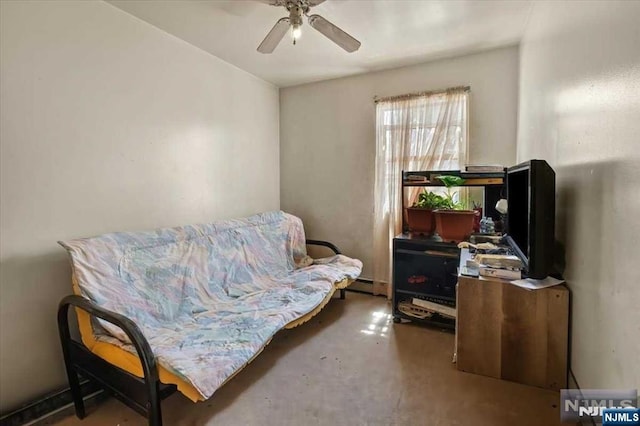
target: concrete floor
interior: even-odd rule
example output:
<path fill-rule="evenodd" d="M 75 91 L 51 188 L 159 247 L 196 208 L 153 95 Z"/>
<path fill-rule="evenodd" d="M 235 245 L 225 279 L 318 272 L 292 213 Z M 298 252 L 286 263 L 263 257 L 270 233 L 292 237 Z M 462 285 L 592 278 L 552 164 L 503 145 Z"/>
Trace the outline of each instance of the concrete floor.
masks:
<path fill-rule="evenodd" d="M 257 359 L 207 401 L 195 405 L 178 393 L 163 402 L 163 416 L 165 425 L 393 425 L 517 425 L 522 426 L 559 425 L 559 393 L 458 371 L 451 361 L 454 339 L 452 333 L 413 324 L 393 324 L 390 315 L 390 304 L 383 298 L 347 292 L 347 300 L 332 300 L 323 311 L 309 322 L 295 329 L 281 331 Z M 146 420 L 116 400 L 109 399 L 89 411 L 88 417 L 81 421 L 73 416 L 64 419 L 56 425 L 146 425 Z"/>

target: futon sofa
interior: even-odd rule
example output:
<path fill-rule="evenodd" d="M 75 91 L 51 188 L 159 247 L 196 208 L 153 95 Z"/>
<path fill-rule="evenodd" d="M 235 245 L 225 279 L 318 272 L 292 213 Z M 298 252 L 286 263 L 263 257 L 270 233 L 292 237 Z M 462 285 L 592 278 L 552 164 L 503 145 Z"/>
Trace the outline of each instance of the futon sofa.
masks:
<path fill-rule="evenodd" d="M 193 401 L 205 400 L 255 358 L 279 330 L 300 325 L 315 315 L 325 306 L 337 289 L 344 299 L 344 289 L 359 276 L 362 266 L 361 261 L 344 256 L 329 242 L 306 240 L 301 219 L 279 211 L 264 213 L 247 218 L 143 232 L 125 232 L 60 242 L 71 256 L 73 293 L 61 301 L 58 313 L 58 325 L 67 372 L 77 416 L 82 419 L 85 414 L 78 374 L 98 382 L 116 397 L 149 419 L 149 425 L 162 424 L 160 401 L 177 390 Z M 313 260 L 307 255 L 306 243 L 327 246 L 335 252 L 335 256 Z M 82 344 L 73 339 L 70 332 L 68 309 L 75 307 Z"/>

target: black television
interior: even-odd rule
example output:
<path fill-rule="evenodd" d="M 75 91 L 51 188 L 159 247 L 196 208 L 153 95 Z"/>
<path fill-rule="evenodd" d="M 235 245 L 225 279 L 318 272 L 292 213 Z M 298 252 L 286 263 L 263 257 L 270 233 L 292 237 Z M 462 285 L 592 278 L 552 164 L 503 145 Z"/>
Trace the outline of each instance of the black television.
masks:
<path fill-rule="evenodd" d="M 514 252 L 520 257 L 524 264 L 524 272 L 527 277 L 537 279 L 543 279 L 552 273 L 554 261 L 555 221 L 555 172 L 545 160 L 530 160 L 507 169 L 506 179 L 508 207 L 507 216 L 507 234 L 506 241 Z"/>

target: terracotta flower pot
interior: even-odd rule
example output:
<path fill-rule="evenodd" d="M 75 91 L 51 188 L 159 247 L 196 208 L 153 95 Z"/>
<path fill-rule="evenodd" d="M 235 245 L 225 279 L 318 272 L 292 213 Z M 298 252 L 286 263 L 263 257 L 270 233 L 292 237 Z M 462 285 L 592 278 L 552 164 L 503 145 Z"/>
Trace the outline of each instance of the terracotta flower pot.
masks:
<path fill-rule="evenodd" d="M 422 233 L 427 235 L 431 235 L 433 231 L 434 227 L 434 218 L 433 211 L 429 209 L 409 207 L 410 208 L 406 208 L 407 218 L 407 223 L 410 231 L 418 233 Z"/>
<path fill-rule="evenodd" d="M 434 210 L 435 222 L 435 229 L 437 234 L 445 241 L 449 242 L 451 241 L 458 242 L 462 241 L 466 238 L 473 232 L 474 220 L 476 212 L 469 210 Z"/>

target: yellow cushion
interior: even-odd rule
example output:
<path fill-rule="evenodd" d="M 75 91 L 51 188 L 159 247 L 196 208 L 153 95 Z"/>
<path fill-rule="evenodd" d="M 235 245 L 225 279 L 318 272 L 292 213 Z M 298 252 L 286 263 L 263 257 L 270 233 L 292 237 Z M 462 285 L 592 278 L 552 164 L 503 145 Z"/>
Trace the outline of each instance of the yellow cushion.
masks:
<path fill-rule="evenodd" d="M 91 321 L 91 316 L 83 310 L 76 308 L 80 333 L 83 343 L 91 352 L 112 364 L 138 377 L 143 378 L 142 366 L 138 356 L 112 344 L 95 340 Z M 203 401 L 203 397 L 200 393 L 192 384 L 158 364 L 159 379 L 164 384 L 175 384 L 180 392 L 194 402 Z M 306 322 L 318 313 L 330 300 L 335 290 L 345 288 L 353 282 L 353 280 L 346 279 L 334 284 L 334 291 L 328 294 L 326 298 L 312 311 L 300 318 L 286 325 L 285 329 L 291 329 Z M 74 275 L 72 277 L 74 294 L 81 294 Z M 245 367 L 243 366 L 233 375 L 227 379 L 225 383 Z M 261 351 L 249 360 L 245 366 L 249 364 Z"/>

